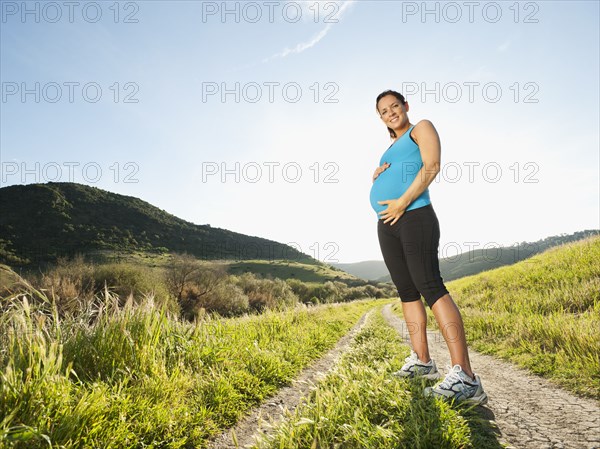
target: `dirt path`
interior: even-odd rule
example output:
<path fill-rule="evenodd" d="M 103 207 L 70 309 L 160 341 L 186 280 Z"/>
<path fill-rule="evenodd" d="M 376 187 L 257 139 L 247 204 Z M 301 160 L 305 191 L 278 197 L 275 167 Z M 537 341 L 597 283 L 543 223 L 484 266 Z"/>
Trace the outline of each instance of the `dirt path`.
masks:
<path fill-rule="evenodd" d="M 207 448 L 212 449 L 226 449 L 243 448 L 254 444 L 258 435 L 267 431 L 281 421 L 286 411 L 293 411 L 299 404 L 302 398 L 307 396 L 313 386 L 318 382 L 320 377 L 332 368 L 341 354 L 347 351 L 354 337 L 365 324 L 370 312 L 364 314 L 353 328 L 339 340 L 336 346 L 319 359 L 302 371 L 292 384 L 279 390 L 276 395 L 266 400 L 263 404 L 252 410 L 233 427 L 217 437 Z M 237 445 L 235 444 L 234 435 L 237 440 Z"/>
<path fill-rule="evenodd" d="M 501 433 L 502 440 L 516 448 L 534 449 L 571 448 L 583 449 L 600 448 L 600 404 L 594 400 L 577 397 L 551 384 L 547 381 L 501 360 L 469 350 L 469 354 L 473 368 L 481 377 L 483 386 L 489 397 L 489 401 L 485 407 L 481 407 L 482 413 L 486 418 L 495 420 Z M 427 331 L 431 357 L 434 358 L 442 374 L 446 373 L 445 366 L 450 364 L 447 348 L 442 336 L 437 332 Z M 390 304 L 383 308 L 383 315 L 392 326 L 408 341 L 409 336 L 404 321 L 392 312 Z"/>

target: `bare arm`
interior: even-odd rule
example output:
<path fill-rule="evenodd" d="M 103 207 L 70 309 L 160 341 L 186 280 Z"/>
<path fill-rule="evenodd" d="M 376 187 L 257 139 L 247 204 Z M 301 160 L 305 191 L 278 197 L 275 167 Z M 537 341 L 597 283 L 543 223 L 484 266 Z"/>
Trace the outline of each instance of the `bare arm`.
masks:
<path fill-rule="evenodd" d="M 428 120 L 421 120 L 413 129 L 412 134 L 419 147 L 423 164 L 416 177 L 404 194 L 402 196 L 407 203 L 407 207 L 424 192 L 433 181 L 440 170 L 441 152 L 441 146 L 439 136 L 433 124 Z"/>
<path fill-rule="evenodd" d="M 393 200 L 378 201 L 379 204 L 387 204 L 388 206 L 385 210 L 379 213 L 380 218 L 384 219 L 384 223 L 391 221 L 391 225 L 395 224 L 404 213 L 411 203 L 422 194 L 433 181 L 440 170 L 441 150 L 441 146 L 439 136 L 432 123 L 428 120 L 422 120 L 414 126 L 412 134 L 419 147 L 423 164 L 410 186 L 401 197 Z"/>

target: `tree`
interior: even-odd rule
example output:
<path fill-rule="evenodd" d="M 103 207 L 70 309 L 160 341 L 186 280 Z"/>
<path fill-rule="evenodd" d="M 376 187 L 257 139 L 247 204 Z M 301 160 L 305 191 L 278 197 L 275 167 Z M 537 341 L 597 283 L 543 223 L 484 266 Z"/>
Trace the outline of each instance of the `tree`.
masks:
<path fill-rule="evenodd" d="M 199 272 L 201 268 L 198 260 L 194 257 L 188 254 L 176 254 L 172 256 L 172 262 L 165 274 L 165 282 L 171 294 L 173 294 L 176 298 L 180 302 L 185 288 Z"/>
<path fill-rule="evenodd" d="M 224 281 L 226 274 L 224 267 L 221 265 L 205 263 L 200 261 L 193 256 L 188 254 L 175 254 L 171 263 L 165 274 L 165 282 L 170 292 L 176 297 L 179 302 L 184 301 L 185 290 L 193 286 L 195 291 L 195 296 L 200 297 L 214 290 L 220 283 Z"/>
<path fill-rule="evenodd" d="M 191 319 L 197 314 L 201 306 L 211 309 L 210 305 L 219 303 L 215 298 L 220 298 L 224 296 L 222 287 L 227 278 L 227 273 L 222 265 L 203 262 L 188 254 L 178 254 L 173 256 L 173 261 L 165 273 L 165 282 L 171 294 L 176 297 L 184 317 Z M 243 308 L 243 305 L 237 307 Z"/>

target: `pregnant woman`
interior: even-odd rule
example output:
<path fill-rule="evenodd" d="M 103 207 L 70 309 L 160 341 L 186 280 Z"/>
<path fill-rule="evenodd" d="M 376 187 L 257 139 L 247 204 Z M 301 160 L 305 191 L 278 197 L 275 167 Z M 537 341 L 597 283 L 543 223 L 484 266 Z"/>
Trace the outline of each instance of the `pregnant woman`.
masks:
<path fill-rule="evenodd" d="M 376 100 L 376 109 L 387 128 L 393 142 L 384 153 L 374 174 L 370 198 L 371 204 L 378 216 L 377 233 L 383 257 L 401 299 L 403 314 L 409 331 L 412 350 L 403 367 L 395 375 L 402 377 L 422 376 L 429 379 L 437 379 L 441 376 L 429 354 L 426 329 L 427 316 L 421 295 L 432 311 L 448 347 L 453 366 L 443 380 L 432 388 L 427 387 L 424 394 L 480 404 L 487 403 L 487 396 L 482 387 L 480 379 L 471 369 L 461 314 L 445 286 L 439 271 L 438 249 L 440 232 L 438 220 L 430 200 L 428 187 L 435 178 L 440 169 L 440 139 L 431 121 L 423 120 L 412 126 L 407 115 L 409 105 L 400 93 L 389 90 L 380 94 Z"/>

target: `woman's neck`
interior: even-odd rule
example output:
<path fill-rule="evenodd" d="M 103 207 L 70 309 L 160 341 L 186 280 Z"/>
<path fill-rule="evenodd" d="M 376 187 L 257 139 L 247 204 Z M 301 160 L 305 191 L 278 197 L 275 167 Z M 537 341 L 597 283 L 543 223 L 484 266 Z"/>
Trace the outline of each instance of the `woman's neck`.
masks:
<path fill-rule="evenodd" d="M 397 137 L 392 141 L 394 142 L 396 141 L 405 134 L 413 125 L 409 122 L 406 126 L 402 128 L 402 131 L 396 130 L 393 131 L 395 132 Z"/>

